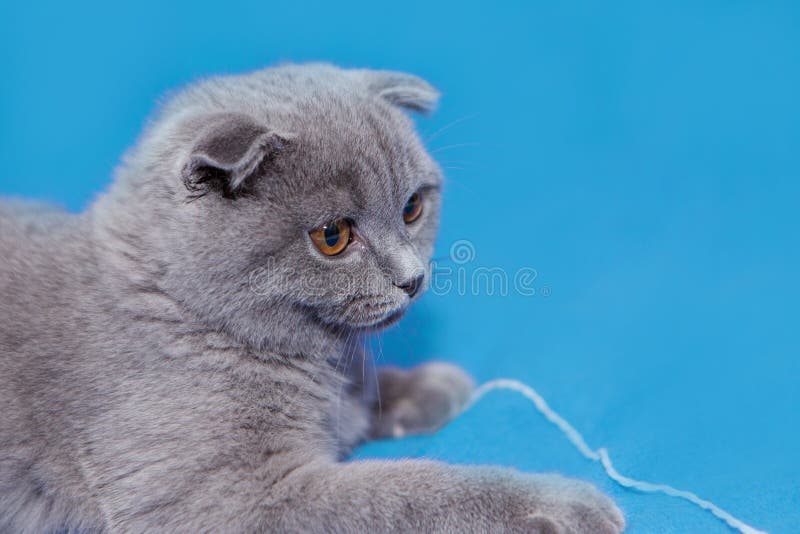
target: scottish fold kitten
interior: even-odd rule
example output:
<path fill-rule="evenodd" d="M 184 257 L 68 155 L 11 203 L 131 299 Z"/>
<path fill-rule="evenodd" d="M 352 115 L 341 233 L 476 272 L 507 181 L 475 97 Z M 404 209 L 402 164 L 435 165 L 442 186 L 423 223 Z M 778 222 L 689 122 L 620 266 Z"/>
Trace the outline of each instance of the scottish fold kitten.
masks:
<path fill-rule="evenodd" d="M 438 93 L 422 79 L 401 73 L 310 65 L 273 68 L 245 75 L 208 79 L 176 95 L 163 107 L 125 159 L 110 190 L 79 216 L 30 205 L 0 203 L 0 532 L 47 532 L 65 528 L 82 532 L 464 532 L 468 531 L 617 533 L 624 528 L 622 515 L 610 500 L 588 485 L 554 476 L 524 474 L 504 468 L 455 466 L 431 461 L 339 461 L 362 440 L 435 430 L 460 410 L 469 397 L 473 383 L 459 368 L 432 363 L 412 370 L 374 369 L 360 341 L 364 333 L 395 323 L 424 290 L 439 215 L 441 172 L 421 143 L 404 111 L 432 109 Z"/>

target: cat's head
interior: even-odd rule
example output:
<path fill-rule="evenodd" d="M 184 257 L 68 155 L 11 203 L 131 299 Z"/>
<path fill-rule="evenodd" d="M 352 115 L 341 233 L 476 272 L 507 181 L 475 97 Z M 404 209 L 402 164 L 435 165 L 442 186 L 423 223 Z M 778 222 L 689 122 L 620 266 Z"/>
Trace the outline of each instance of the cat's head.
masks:
<path fill-rule="evenodd" d="M 427 286 L 429 264 L 439 217 L 441 175 L 438 167 L 422 145 L 405 111 L 428 111 L 434 107 L 439 94 L 426 82 L 412 75 L 383 71 L 345 70 L 325 65 L 279 67 L 241 76 L 215 78 L 196 85 L 173 98 L 129 158 L 125 173 L 148 176 L 133 194 L 145 204 L 140 215 L 158 225 L 159 261 L 165 266 L 164 289 L 202 317 L 244 339 L 269 343 L 282 335 L 288 344 L 314 325 L 333 332 L 378 328 L 395 322 Z"/>

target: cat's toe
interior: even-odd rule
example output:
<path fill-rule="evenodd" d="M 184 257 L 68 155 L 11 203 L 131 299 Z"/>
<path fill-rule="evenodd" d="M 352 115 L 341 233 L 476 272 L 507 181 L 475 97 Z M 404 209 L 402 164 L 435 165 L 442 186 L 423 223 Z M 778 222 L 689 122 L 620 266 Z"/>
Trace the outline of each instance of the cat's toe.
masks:
<path fill-rule="evenodd" d="M 542 532 L 564 534 L 620 534 L 625 528 L 625 521 L 621 512 L 612 500 L 588 483 L 555 475 L 523 475 L 520 479 L 525 497 L 521 501 L 512 499 L 507 508 L 510 512 L 510 530 L 514 532 Z"/>
<path fill-rule="evenodd" d="M 432 362 L 407 371 L 392 370 L 384 375 L 384 382 L 380 385 L 383 390 L 381 398 L 383 402 L 377 408 L 375 434 L 380 437 L 399 437 L 407 435 L 433 432 L 448 422 L 460 413 L 469 401 L 474 389 L 474 383 L 471 377 L 457 366 L 442 362 Z"/>
<path fill-rule="evenodd" d="M 442 424 L 448 421 L 460 413 L 470 400 L 475 387 L 473 379 L 462 369 L 455 365 L 444 362 L 431 362 L 415 368 L 412 372 L 415 385 L 414 389 L 420 403 L 431 405 L 438 403 L 437 409 L 441 419 Z"/>
<path fill-rule="evenodd" d="M 563 532 L 578 533 L 618 534 L 625 529 L 625 520 L 621 511 L 611 499 L 591 485 L 585 482 L 554 476 L 550 478 L 551 488 L 548 508 L 550 513 L 563 527 Z"/>

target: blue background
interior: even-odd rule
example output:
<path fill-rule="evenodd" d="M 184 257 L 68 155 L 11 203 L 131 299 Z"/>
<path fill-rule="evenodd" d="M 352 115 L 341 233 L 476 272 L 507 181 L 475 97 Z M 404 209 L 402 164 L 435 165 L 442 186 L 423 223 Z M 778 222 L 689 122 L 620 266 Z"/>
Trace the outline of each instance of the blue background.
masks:
<path fill-rule="evenodd" d="M 607 446 L 622 473 L 694 491 L 755 526 L 774 532 L 796 532 L 800 523 L 800 380 L 798 318 L 800 159 L 800 10 L 797 3 L 756 1 L 608 2 L 451 3 L 413 2 L 392 3 L 138 2 L 134 5 L 6 2 L 0 6 L 0 194 L 48 199 L 79 211 L 109 184 L 111 171 L 161 94 L 203 75 L 249 70 L 280 61 L 327 60 L 345 65 L 406 70 L 425 76 L 445 94 L 438 114 L 418 122 L 425 137 L 458 120 L 428 142 L 449 176 L 438 256 L 446 256 L 455 239 L 470 239 L 477 257 L 464 267 L 536 268 L 536 295 L 428 295 L 401 326 L 383 335 L 381 360 L 407 365 L 436 357 L 461 363 L 480 381 L 502 376 L 517 378 L 537 388 L 595 447 Z M 630 532 L 727 532 L 722 523 L 685 502 L 623 490 L 606 481 L 600 468 L 583 458 L 523 400 L 507 393 L 495 393 L 437 435 L 368 445 L 359 456 L 422 456 L 468 463 L 499 463 L 527 470 L 552 470 L 592 480 L 614 495 L 629 516 Z"/>

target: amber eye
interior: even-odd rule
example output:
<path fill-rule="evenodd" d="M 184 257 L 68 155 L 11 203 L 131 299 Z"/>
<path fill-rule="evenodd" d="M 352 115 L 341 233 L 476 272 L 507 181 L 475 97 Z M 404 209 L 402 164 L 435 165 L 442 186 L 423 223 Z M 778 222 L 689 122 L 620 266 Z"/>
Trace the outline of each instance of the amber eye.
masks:
<path fill-rule="evenodd" d="M 420 192 L 415 192 L 407 201 L 403 209 L 403 218 L 406 224 L 409 224 L 418 219 L 422 212 L 422 198 Z"/>
<path fill-rule="evenodd" d="M 310 232 L 309 234 L 312 240 L 319 250 L 323 253 L 330 256 L 336 255 L 342 252 L 350 242 L 352 237 L 351 232 L 351 224 L 345 219 L 340 219 L 324 225 Z"/>

